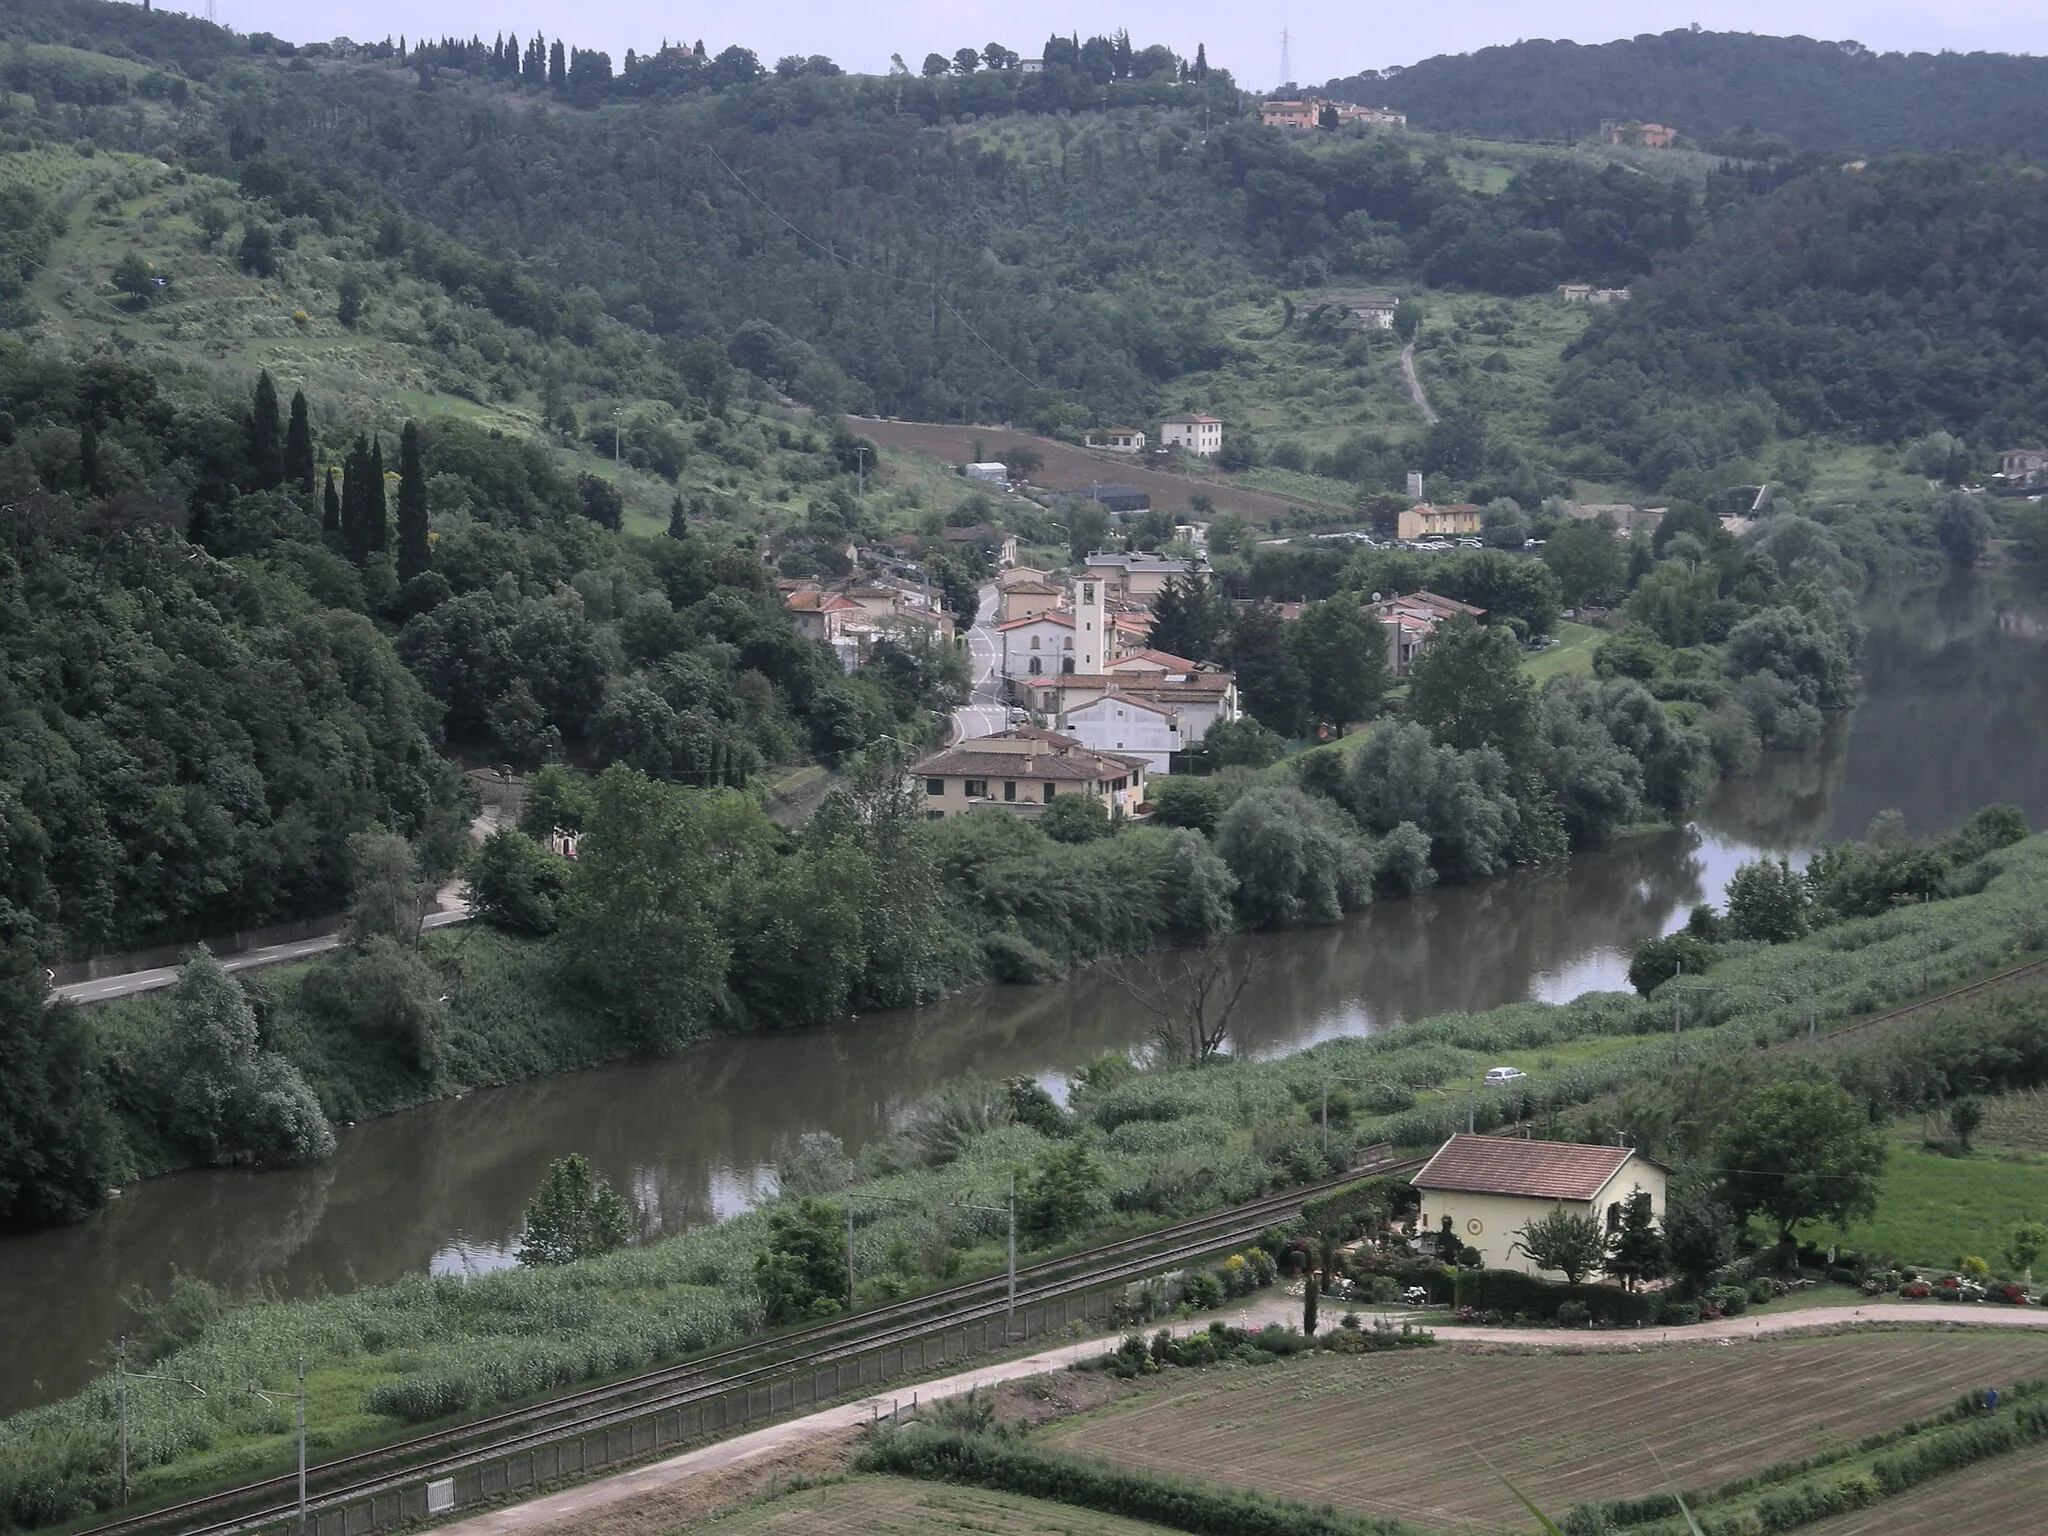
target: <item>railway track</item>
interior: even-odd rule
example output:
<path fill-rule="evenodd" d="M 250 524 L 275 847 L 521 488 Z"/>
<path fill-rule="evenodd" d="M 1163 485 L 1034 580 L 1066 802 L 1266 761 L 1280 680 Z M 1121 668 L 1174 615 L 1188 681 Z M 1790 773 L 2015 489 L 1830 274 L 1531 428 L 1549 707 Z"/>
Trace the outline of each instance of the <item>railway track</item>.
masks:
<path fill-rule="evenodd" d="M 309 1511 L 354 1502 L 566 1438 L 614 1427 L 742 1389 L 1002 1315 L 1010 1305 L 1005 1276 L 963 1284 L 815 1327 L 731 1347 L 688 1361 L 308 1467 Z M 1420 1167 L 1424 1159 L 1387 1156 L 1335 1178 L 1018 1270 L 1015 1302 L 1019 1307 L 1117 1284 L 1249 1239 L 1316 1196 L 1360 1179 Z M 296 1512 L 296 1478 L 287 1474 L 85 1528 L 90 1536 L 139 1536 L 143 1532 L 193 1536 L 228 1536 L 290 1518 Z"/>
<path fill-rule="evenodd" d="M 1821 1033 L 1812 1040 L 1796 1039 L 1781 1043 L 1794 1047 L 1833 1041 L 1845 1036 L 1994 991 L 2035 976 L 2048 976 L 2048 959 L 2023 963 L 1966 985 L 1887 1012 Z"/>

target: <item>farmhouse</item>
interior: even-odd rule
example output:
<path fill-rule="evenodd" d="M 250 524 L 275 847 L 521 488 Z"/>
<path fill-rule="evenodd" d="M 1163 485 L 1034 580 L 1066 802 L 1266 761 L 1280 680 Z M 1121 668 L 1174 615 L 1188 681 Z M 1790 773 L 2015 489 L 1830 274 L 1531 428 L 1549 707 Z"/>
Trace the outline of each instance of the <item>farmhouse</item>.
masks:
<path fill-rule="evenodd" d="M 1397 521 L 1397 536 L 1404 541 L 1430 537 L 1475 535 L 1481 531 L 1482 514 L 1476 504 L 1464 503 L 1440 506 L 1425 502 L 1401 511 Z"/>
<path fill-rule="evenodd" d="M 1074 738 L 1041 729 L 1025 728 L 986 738 L 978 738 L 925 755 L 910 770 L 924 788 L 927 819 L 939 819 L 982 806 L 999 805 L 1023 816 L 1034 817 L 1061 794 L 1092 794 L 1120 814 L 1134 810 L 1145 798 L 1146 759 L 1140 756 L 1093 752 Z"/>
<path fill-rule="evenodd" d="M 1111 452 L 1127 454 L 1136 454 L 1142 452 L 1146 443 L 1146 434 L 1141 430 L 1120 427 L 1106 430 L 1098 442 L 1092 435 L 1086 439 L 1085 445 Z"/>
<path fill-rule="evenodd" d="M 1359 296 L 1334 296 L 1328 301 L 1349 312 L 1360 325 L 1366 329 L 1393 330 L 1400 301 L 1395 297 L 1380 295 Z"/>
<path fill-rule="evenodd" d="M 1168 448 L 1178 448 L 1185 452 L 1204 457 L 1213 456 L 1221 451 L 1223 428 L 1221 419 L 1199 414 L 1188 414 L 1165 419 L 1161 425 L 1161 443 Z"/>
<path fill-rule="evenodd" d="M 1519 1230 L 1561 1208 L 1578 1215 L 1592 1215 L 1610 1233 L 1619 1229 L 1627 1200 L 1638 1188 L 1651 1196 L 1653 1216 L 1661 1223 L 1666 1203 L 1668 1169 L 1629 1148 L 1462 1134 L 1451 1137 L 1412 1180 L 1423 1199 L 1417 1227 L 1434 1233 L 1448 1217 L 1457 1240 L 1481 1253 L 1485 1267 L 1543 1273 L 1517 1245 Z"/>

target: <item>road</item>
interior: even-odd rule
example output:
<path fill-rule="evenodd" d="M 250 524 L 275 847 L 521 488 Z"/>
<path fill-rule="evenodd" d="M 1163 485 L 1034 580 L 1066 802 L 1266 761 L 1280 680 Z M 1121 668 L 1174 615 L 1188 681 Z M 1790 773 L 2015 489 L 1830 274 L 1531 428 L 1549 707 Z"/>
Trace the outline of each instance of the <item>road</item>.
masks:
<path fill-rule="evenodd" d="M 1078 1361 L 1100 1356 L 1120 1341 L 1114 1336 L 1073 1344 L 916 1383 L 891 1384 L 885 1392 L 699 1448 L 666 1460 L 443 1526 L 440 1536 L 513 1536 L 517 1533 L 575 1531 L 591 1523 L 596 1515 L 710 1472 L 783 1451 L 804 1440 L 869 1424 L 882 1412 L 934 1401 L 1070 1367 Z M 1865 1326 L 1939 1325 L 2029 1329 L 2048 1327 L 2048 1313 L 2032 1310 L 1939 1304 L 1879 1303 L 1856 1308 L 1821 1308 L 1667 1329 L 1598 1330 L 1439 1326 L 1431 1330 L 1440 1342 L 1526 1348 L 1539 1347 L 1636 1352 L 1665 1345 L 1736 1344 Z M 1243 1306 L 1212 1315 L 1240 1326 L 1299 1326 L 1301 1302 L 1268 1292 Z M 1166 1325 L 1176 1335 L 1207 1329 L 1210 1317 Z"/>
<path fill-rule="evenodd" d="M 52 988 L 53 995 L 76 1003 L 97 1003 L 168 987 L 176 981 L 180 967 L 167 967 L 133 972 Z M 335 934 L 254 949 L 222 958 L 223 969 L 233 972 L 308 958 L 332 951 L 342 943 L 341 935 Z M 443 910 L 428 914 L 422 925 L 424 929 L 436 929 L 469 920 L 466 910 Z"/>
<path fill-rule="evenodd" d="M 1410 340 L 1400 355 L 1400 365 L 1406 389 L 1413 403 L 1429 425 L 1435 425 L 1440 418 L 1429 402 L 1414 366 L 1414 343 Z"/>
<path fill-rule="evenodd" d="M 1008 707 L 1001 702 L 999 677 L 1000 643 L 994 628 L 998 602 L 997 589 L 993 583 L 982 586 L 976 618 L 968 633 L 968 650 L 972 683 L 970 702 L 954 710 L 954 740 L 958 741 L 998 734 L 1007 727 Z"/>

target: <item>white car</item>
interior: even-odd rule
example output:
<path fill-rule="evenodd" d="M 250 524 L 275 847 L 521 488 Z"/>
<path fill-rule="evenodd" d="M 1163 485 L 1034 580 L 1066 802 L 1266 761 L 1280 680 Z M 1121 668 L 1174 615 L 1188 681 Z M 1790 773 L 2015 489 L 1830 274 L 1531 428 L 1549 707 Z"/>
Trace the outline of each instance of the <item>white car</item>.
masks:
<path fill-rule="evenodd" d="M 1527 1074 L 1520 1069 L 1509 1066 L 1499 1066 L 1489 1070 L 1485 1075 L 1485 1082 L 1489 1085 L 1502 1085 L 1525 1078 Z"/>

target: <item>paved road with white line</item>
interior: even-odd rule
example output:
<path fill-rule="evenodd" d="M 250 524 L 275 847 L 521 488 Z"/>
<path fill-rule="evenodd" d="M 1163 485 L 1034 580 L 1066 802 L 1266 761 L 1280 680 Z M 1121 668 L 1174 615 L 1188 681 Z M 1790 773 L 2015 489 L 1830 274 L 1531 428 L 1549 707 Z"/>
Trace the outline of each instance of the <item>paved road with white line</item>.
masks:
<path fill-rule="evenodd" d="M 999 675 L 1000 643 L 994 628 L 998 602 L 996 586 L 992 583 L 981 587 L 977 616 L 967 635 L 972 686 L 971 701 L 954 711 L 956 741 L 1000 734 L 1007 726 L 1008 708 L 1001 701 L 1001 680 Z"/>

